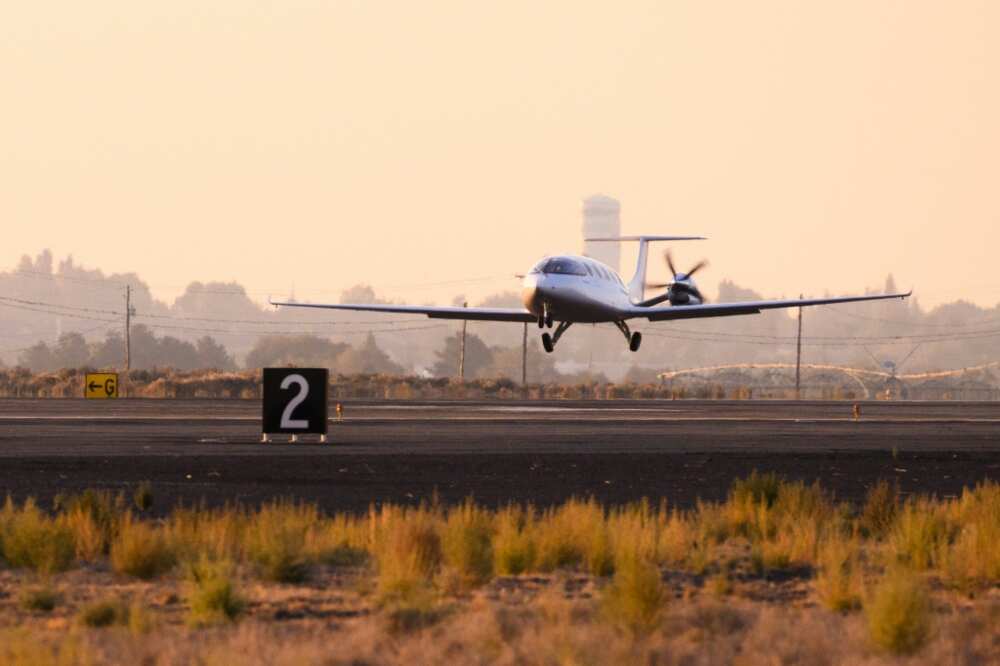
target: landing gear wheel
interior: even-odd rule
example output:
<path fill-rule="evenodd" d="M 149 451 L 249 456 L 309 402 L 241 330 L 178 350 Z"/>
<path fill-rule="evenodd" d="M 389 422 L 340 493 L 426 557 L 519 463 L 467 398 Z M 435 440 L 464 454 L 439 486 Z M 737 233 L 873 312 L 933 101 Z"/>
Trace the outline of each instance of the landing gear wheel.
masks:
<path fill-rule="evenodd" d="M 545 320 L 544 315 L 538 315 L 537 325 L 539 329 L 543 328 L 545 324 Z"/>
<path fill-rule="evenodd" d="M 552 314 L 546 311 L 544 315 L 544 323 L 547 328 L 552 328 L 553 324 Z"/>
<path fill-rule="evenodd" d="M 542 343 L 543 347 L 547 353 L 553 352 L 554 348 L 554 344 L 551 337 L 549 333 L 543 333 L 542 338 Z"/>
<path fill-rule="evenodd" d="M 629 347 L 630 351 L 635 352 L 639 350 L 641 343 L 642 337 L 640 332 L 633 332 L 630 339 L 629 343 Z"/>

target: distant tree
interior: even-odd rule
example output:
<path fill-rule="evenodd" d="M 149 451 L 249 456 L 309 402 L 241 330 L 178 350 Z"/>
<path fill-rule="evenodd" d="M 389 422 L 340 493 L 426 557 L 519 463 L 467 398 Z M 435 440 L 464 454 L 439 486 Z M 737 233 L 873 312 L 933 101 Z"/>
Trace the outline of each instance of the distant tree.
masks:
<path fill-rule="evenodd" d="M 392 361 L 390 357 L 377 346 L 374 335 L 369 333 L 364 342 L 357 348 L 350 348 L 342 352 L 337 356 L 335 366 L 336 371 L 345 374 L 402 374 L 404 370 L 402 366 Z"/>
<path fill-rule="evenodd" d="M 375 304 L 387 302 L 377 297 L 374 290 L 371 286 L 359 284 L 344 290 L 341 294 L 340 303 L 371 303 Z"/>
<path fill-rule="evenodd" d="M 237 367 L 233 358 L 227 351 L 223 345 L 217 342 L 211 336 L 203 336 L 196 342 L 197 362 L 199 368 L 210 368 L 220 370 L 233 370 Z"/>
<path fill-rule="evenodd" d="M 491 348 L 491 363 L 480 369 L 477 376 L 484 378 L 498 378 L 503 377 L 520 382 L 522 375 L 522 350 L 521 346 L 513 347 L 496 346 Z M 529 340 L 527 358 L 527 379 L 528 383 L 554 382 L 559 380 L 560 374 L 555 368 L 554 359 L 552 355 L 544 353 L 536 339 Z"/>
<path fill-rule="evenodd" d="M 88 365 L 97 368 L 110 368 L 122 366 L 124 359 L 124 340 L 122 334 L 117 331 L 109 331 L 103 341 L 92 343 L 90 346 L 90 358 Z"/>
<path fill-rule="evenodd" d="M 268 367 L 299 366 L 335 367 L 337 356 L 349 348 L 345 343 L 334 343 L 328 339 L 310 335 L 296 335 L 294 336 L 271 336 L 261 337 L 247 355 L 245 364 L 248 369 Z"/>
<path fill-rule="evenodd" d="M 56 366 L 55 359 L 53 352 L 45 342 L 39 342 L 34 345 L 20 354 L 18 360 L 18 365 L 24 367 L 28 368 L 36 372 L 44 372 L 53 370 Z"/>
<path fill-rule="evenodd" d="M 90 355 L 87 343 L 82 334 L 75 332 L 71 332 L 61 335 L 53 351 L 53 360 L 57 368 L 77 368 L 87 365 Z"/>
<path fill-rule="evenodd" d="M 492 363 L 492 351 L 476 334 L 468 333 L 466 339 L 465 362 L 465 378 L 472 378 L 477 377 L 481 371 Z M 461 333 L 457 333 L 445 339 L 444 347 L 436 352 L 437 360 L 431 370 L 434 375 L 445 377 L 456 377 L 459 373 L 459 362 L 461 343 Z"/>

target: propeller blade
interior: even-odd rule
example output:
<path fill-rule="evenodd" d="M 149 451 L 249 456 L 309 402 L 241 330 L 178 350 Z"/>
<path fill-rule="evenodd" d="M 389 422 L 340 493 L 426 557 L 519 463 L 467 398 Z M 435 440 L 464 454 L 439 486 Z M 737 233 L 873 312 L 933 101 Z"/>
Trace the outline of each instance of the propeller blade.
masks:
<path fill-rule="evenodd" d="M 666 250 L 664 254 L 665 255 L 665 259 L 669 269 L 672 276 L 676 276 L 677 272 L 672 261 L 671 251 Z"/>
<path fill-rule="evenodd" d="M 665 283 L 648 283 L 645 285 L 647 289 L 661 289 L 668 288 L 672 286 L 673 282 L 669 282 Z"/>
<path fill-rule="evenodd" d="M 708 265 L 708 260 L 701 260 L 693 267 L 688 271 L 687 276 L 690 277 L 696 272 Z"/>

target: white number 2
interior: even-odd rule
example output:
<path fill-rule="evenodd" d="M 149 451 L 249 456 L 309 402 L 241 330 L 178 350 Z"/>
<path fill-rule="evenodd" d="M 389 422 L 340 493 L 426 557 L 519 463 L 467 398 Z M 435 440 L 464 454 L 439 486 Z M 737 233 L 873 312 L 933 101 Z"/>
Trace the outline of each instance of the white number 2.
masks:
<path fill-rule="evenodd" d="M 298 385 L 300 389 L 297 395 L 293 397 L 284 410 L 282 416 L 280 423 L 280 428 L 295 429 L 307 429 L 309 425 L 308 419 L 292 419 L 291 417 L 296 407 L 302 403 L 306 398 L 309 392 L 309 388 L 307 380 L 301 374 L 292 374 L 285 377 L 282 381 L 280 387 L 282 390 L 286 390 L 293 384 Z"/>

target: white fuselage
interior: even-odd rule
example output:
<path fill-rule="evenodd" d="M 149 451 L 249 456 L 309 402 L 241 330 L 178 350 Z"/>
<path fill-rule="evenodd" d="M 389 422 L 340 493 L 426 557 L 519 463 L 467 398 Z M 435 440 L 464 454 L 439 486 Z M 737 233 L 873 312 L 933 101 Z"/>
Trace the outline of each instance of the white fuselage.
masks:
<path fill-rule="evenodd" d="M 526 308 L 538 317 L 547 310 L 554 320 L 578 323 L 596 323 L 617 321 L 632 305 L 627 288 L 618 275 L 608 266 L 591 258 L 571 255 L 561 255 L 544 258 L 525 276 L 523 282 L 522 299 Z"/>

